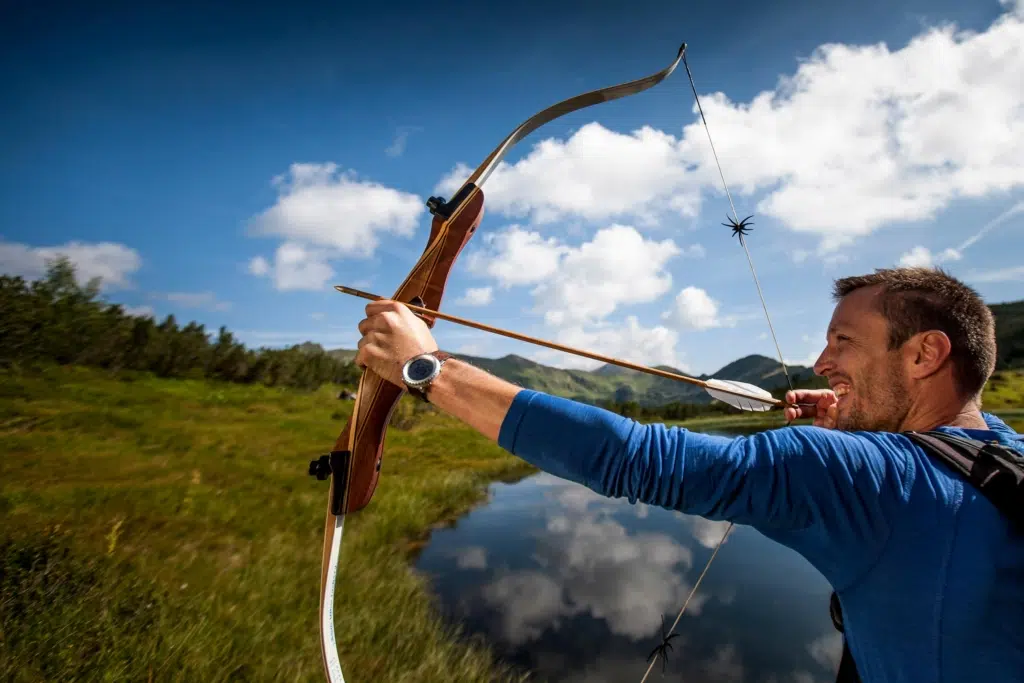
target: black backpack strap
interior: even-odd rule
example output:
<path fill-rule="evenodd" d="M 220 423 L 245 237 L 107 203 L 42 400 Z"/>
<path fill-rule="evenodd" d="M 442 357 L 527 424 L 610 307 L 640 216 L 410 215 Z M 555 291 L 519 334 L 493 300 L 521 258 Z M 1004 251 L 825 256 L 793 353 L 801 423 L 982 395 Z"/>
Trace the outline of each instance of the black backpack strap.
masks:
<path fill-rule="evenodd" d="M 1019 532 L 1024 532 L 1024 455 L 1010 447 L 994 442 L 987 442 L 955 436 L 936 430 L 926 432 L 903 432 L 906 436 L 953 469 L 959 472 L 1003 514 L 1010 520 L 1012 526 Z M 862 683 L 844 635 L 842 654 L 835 683 Z M 830 598 L 830 615 L 836 630 L 844 632 L 842 612 L 837 595 L 833 592 Z"/>
<path fill-rule="evenodd" d="M 836 677 L 836 683 L 862 683 L 858 673 L 846 640 L 844 635 L 842 654 Z M 837 594 L 833 591 L 830 597 L 830 614 L 834 626 L 841 634 L 844 630 L 842 612 Z"/>
<path fill-rule="evenodd" d="M 1010 447 L 996 442 L 987 442 L 955 436 L 938 431 L 923 432 L 903 432 L 906 436 L 961 474 L 1003 514 L 1010 520 L 1012 526 L 1019 532 L 1024 531 L 1024 455 Z"/>

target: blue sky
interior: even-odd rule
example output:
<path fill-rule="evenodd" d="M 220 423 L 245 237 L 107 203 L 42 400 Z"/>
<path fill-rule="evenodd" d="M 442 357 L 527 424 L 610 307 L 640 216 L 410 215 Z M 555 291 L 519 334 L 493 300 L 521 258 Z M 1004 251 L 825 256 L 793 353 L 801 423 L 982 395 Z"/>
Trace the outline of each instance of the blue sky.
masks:
<path fill-rule="evenodd" d="M 188 5 L 173 10 L 127 3 L 87 9 L 21 3 L 3 29 L 0 73 L 8 105 L 1 108 L 0 269 L 34 277 L 47 257 L 66 252 L 85 273 L 105 276 L 105 297 L 139 310 L 230 328 L 251 346 L 317 341 L 330 348 L 354 346 L 364 303 L 332 291 L 338 282 L 389 295 L 424 247 L 430 218 L 422 202 L 439 191 L 446 195 L 525 117 L 571 95 L 653 73 L 668 64 L 682 41 L 740 215 L 755 214 L 749 244 L 786 360 L 804 363 L 821 349 L 832 278 L 905 262 L 939 264 L 972 283 L 990 303 L 1024 298 L 1021 237 L 1024 232 L 1024 47 L 1024 4 L 983 0 L 970 3 L 872 0 L 853 3 L 603 2 L 370 4 L 343 9 L 320 3 Z M 541 128 L 517 146 L 484 188 L 489 206 L 482 226 L 454 268 L 443 309 L 455 314 L 633 360 L 708 373 L 747 353 L 775 354 L 744 254 L 722 223 L 729 209 L 682 67 L 665 82 L 641 94 L 582 110 Z M 442 348 L 494 357 L 513 352 L 551 364 L 591 367 L 591 363 L 440 322 L 435 333 Z"/>

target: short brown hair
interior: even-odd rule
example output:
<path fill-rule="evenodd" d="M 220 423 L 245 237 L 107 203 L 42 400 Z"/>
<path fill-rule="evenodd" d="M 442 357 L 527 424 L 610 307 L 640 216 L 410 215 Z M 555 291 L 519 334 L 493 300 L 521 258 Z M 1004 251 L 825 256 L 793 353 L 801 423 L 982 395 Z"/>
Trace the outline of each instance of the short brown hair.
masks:
<path fill-rule="evenodd" d="M 915 334 L 929 330 L 943 331 L 950 340 L 955 382 L 962 397 L 977 400 L 995 367 L 996 359 L 995 324 L 993 314 L 975 290 L 938 268 L 905 267 L 888 269 L 876 269 L 874 274 L 841 278 L 834 282 L 833 296 L 837 301 L 856 289 L 877 285 L 882 288 L 879 299 L 882 314 L 889 324 L 889 350 L 898 348 Z"/>

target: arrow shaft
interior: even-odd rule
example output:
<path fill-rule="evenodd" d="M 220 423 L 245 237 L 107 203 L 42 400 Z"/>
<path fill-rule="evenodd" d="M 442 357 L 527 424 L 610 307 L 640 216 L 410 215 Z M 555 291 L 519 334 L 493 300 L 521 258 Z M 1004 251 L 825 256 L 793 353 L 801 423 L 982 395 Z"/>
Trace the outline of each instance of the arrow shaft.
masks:
<path fill-rule="evenodd" d="M 684 375 L 642 365 L 515 332 L 419 306 L 405 303 L 406 306 L 415 313 L 437 318 L 479 330 L 587 358 L 668 379 L 685 382 L 705 389 L 709 388 L 708 382 Z M 378 295 L 341 285 L 336 285 L 335 289 L 342 293 L 373 301 L 387 300 Z M 744 398 L 753 398 L 760 402 L 767 402 L 780 408 L 789 405 L 782 400 L 753 397 L 746 393 L 715 387 L 716 391 Z"/>

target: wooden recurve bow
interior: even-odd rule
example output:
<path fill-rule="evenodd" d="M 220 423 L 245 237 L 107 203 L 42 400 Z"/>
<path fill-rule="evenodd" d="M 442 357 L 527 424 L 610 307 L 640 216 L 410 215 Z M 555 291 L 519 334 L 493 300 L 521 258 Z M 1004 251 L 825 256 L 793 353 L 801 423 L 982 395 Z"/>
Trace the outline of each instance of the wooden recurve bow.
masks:
<path fill-rule="evenodd" d="M 365 507 L 373 496 L 380 475 L 387 424 L 404 390 L 366 369 L 361 377 L 352 413 L 330 453 L 310 463 L 309 474 L 320 480 L 330 477 L 329 505 L 327 510 L 322 562 L 319 629 L 324 669 L 329 683 L 344 683 L 336 641 L 333 608 L 344 517 Z M 508 135 L 472 174 L 450 201 L 431 196 L 426 203 L 433 217 L 427 245 L 422 255 L 396 291 L 393 300 L 439 310 L 451 268 L 480 223 L 484 208 L 483 184 L 513 146 L 537 128 L 561 116 L 586 107 L 639 93 L 658 84 L 672 73 L 684 57 L 686 48 L 683 44 L 672 64 L 653 75 L 578 95 L 551 106 L 527 119 Z M 432 327 L 436 319 L 424 316 L 428 325 Z"/>

